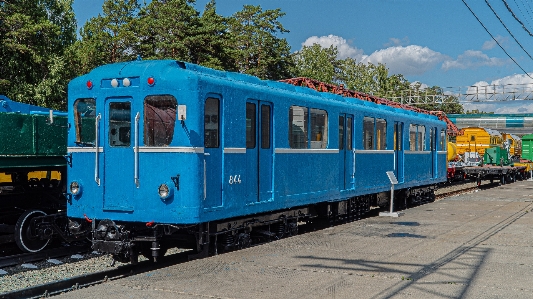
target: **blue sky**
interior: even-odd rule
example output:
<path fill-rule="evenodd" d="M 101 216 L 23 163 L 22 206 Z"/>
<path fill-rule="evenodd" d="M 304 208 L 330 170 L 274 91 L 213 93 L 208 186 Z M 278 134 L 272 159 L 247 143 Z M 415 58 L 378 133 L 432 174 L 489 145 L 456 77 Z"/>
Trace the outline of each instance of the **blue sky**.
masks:
<path fill-rule="evenodd" d="M 529 78 L 520 68 L 533 75 L 533 54 L 533 38 L 525 29 L 533 33 L 533 3 L 523 0 L 428 0 L 217 0 L 217 10 L 219 14 L 228 16 L 242 9 L 244 4 L 259 5 L 264 9 L 280 8 L 286 15 L 279 20 L 290 33 L 280 35 L 287 39 L 293 51 L 301 49 L 302 45 L 320 44 L 324 46 L 334 45 L 338 46 L 340 58 L 352 57 L 360 61 L 386 64 L 391 73 L 401 73 L 411 82 L 417 81 L 432 86 L 459 88 L 473 85 L 533 83 L 533 79 Z M 101 13 L 102 0 L 74 0 L 74 6 L 79 28 L 90 18 Z M 509 55 L 502 50 L 480 24 L 464 3 L 468 4 L 472 10 Z M 522 50 L 491 10 L 486 2 L 490 4 L 514 37 L 529 53 Z M 477 106 L 484 111 L 502 109 L 510 105 L 500 105 L 496 107 Z M 208 0 L 196 0 L 196 10 L 202 11 Z M 517 22 L 504 4 L 505 2 L 524 26 Z M 513 108 L 509 111 L 499 111 L 503 113 L 518 112 Z M 521 66 L 515 65 L 511 58 Z"/>

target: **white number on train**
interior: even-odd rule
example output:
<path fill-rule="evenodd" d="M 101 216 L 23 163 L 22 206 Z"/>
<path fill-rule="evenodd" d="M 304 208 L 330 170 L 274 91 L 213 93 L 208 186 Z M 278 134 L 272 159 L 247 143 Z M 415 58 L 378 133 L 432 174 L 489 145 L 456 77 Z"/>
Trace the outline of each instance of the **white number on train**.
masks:
<path fill-rule="evenodd" d="M 241 180 L 240 175 L 236 175 L 232 176 L 230 174 L 229 180 L 229 184 L 240 184 L 241 182 Z"/>

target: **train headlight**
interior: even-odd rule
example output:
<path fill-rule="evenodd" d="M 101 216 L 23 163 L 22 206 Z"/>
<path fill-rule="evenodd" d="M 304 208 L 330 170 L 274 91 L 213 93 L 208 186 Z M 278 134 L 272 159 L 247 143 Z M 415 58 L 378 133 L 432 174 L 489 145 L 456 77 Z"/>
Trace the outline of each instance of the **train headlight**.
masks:
<path fill-rule="evenodd" d="M 81 186 L 78 182 L 74 181 L 70 183 L 70 192 L 75 196 L 79 196 L 81 193 Z"/>
<path fill-rule="evenodd" d="M 160 185 L 158 189 L 158 193 L 159 195 L 162 200 L 166 200 L 172 197 L 173 191 L 174 190 L 167 185 L 169 184 L 164 183 Z"/>

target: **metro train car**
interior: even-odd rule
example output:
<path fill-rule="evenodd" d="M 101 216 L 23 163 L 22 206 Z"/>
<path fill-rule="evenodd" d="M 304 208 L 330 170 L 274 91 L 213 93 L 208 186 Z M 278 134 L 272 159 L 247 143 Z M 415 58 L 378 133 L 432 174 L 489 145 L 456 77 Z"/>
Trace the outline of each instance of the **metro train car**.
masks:
<path fill-rule="evenodd" d="M 446 181 L 446 123 L 432 115 L 399 109 L 280 82 L 264 81 L 248 75 L 214 70 L 185 62 L 170 60 L 138 60 L 101 66 L 71 81 L 68 88 L 69 122 L 71 126 L 68 136 L 68 215 L 73 231 L 92 230 L 92 249 L 113 255 L 116 260 L 136 263 L 139 253 L 155 261 L 171 246 L 195 249 L 196 257 L 248 246 L 256 241 L 294 235 L 300 221 L 350 221 L 358 218 L 373 206 L 389 207 L 391 184 L 396 179 L 394 198 L 397 207 L 433 200 L 436 184 Z"/>

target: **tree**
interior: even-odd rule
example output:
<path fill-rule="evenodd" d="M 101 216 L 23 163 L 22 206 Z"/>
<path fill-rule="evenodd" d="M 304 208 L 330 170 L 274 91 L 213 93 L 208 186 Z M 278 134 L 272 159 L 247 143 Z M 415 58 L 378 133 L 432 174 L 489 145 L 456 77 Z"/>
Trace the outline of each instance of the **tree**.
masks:
<path fill-rule="evenodd" d="M 336 47 L 332 46 L 328 48 L 323 48 L 318 44 L 314 44 L 311 46 L 303 46 L 303 49 L 293 54 L 294 65 L 292 73 L 297 77 L 307 77 L 327 83 L 334 84 L 338 75 L 340 62 L 337 59 L 338 52 Z"/>
<path fill-rule="evenodd" d="M 138 52 L 146 59 L 174 59 L 186 61 L 192 61 L 192 55 L 190 46 L 193 42 L 196 31 L 201 25 L 199 17 L 199 12 L 191 5 L 196 1 L 192 0 L 168 0 L 166 1 L 153 1 L 141 12 L 139 22 L 139 34 L 141 38 Z"/>
<path fill-rule="evenodd" d="M 231 35 L 230 41 L 232 48 L 231 54 L 236 71 L 256 76 L 262 79 L 278 80 L 290 77 L 290 71 L 292 60 L 290 54 L 290 47 L 287 41 L 283 38 L 276 37 L 276 34 L 290 32 L 286 30 L 278 19 L 285 15 L 280 9 L 262 11 L 261 6 L 245 5 L 241 11 L 235 13 L 229 20 L 229 32 Z"/>
<path fill-rule="evenodd" d="M 78 75 L 88 72 L 94 68 L 104 64 L 131 60 L 137 57 L 134 48 L 139 42 L 134 30 L 137 14 L 140 8 L 136 0 L 105 0 L 103 7 L 103 14 L 90 19 L 82 28 L 80 32 L 81 40 L 76 43 L 73 48 L 74 54 L 80 67 L 78 70 Z"/>
<path fill-rule="evenodd" d="M 71 75 L 69 65 L 64 56 L 69 46 L 74 42 L 76 35 L 76 24 L 72 7 L 72 0 L 44 0 L 40 1 L 24 0 L 12 0 L 8 2 L 1 1 L 0 6 L 0 75 L 0 93 L 5 95 L 17 101 L 59 109 L 66 109 L 66 88 Z"/>

